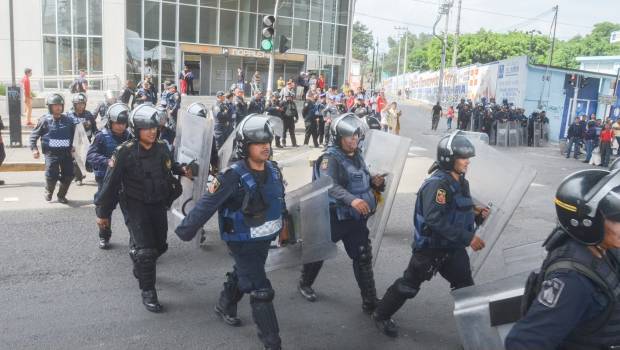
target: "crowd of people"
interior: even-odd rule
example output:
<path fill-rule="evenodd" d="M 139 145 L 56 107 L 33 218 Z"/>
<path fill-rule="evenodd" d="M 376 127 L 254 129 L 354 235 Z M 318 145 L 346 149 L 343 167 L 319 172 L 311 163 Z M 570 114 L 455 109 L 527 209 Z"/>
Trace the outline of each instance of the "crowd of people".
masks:
<path fill-rule="evenodd" d="M 608 167 L 612 159 L 614 140 L 618 146 L 616 157 L 620 157 L 620 124 L 619 120 L 613 121 L 609 118 L 602 120 L 597 118 L 594 113 L 589 117 L 585 115 L 577 116 L 567 129 L 567 142 L 564 152 L 567 159 L 573 154 L 574 159 L 578 159 L 582 155 L 581 148 L 585 148 L 585 158 L 582 162 L 603 167 Z"/>

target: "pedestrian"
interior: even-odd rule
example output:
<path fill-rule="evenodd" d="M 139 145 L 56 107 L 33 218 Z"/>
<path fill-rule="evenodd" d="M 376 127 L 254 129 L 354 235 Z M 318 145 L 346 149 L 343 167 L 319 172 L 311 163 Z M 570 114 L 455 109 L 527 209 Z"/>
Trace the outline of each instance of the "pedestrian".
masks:
<path fill-rule="evenodd" d="M 134 96 L 135 92 L 135 85 L 133 81 L 131 80 L 126 80 L 125 86 L 124 86 L 122 91 L 119 96 L 119 101 L 127 105 L 131 109 L 133 106 L 133 101 L 131 101 L 131 97 Z"/>
<path fill-rule="evenodd" d="M 285 96 L 285 100 L 281 105 L 283 112 L 282 111 L 283 121 L 283 125 L 284 129 L 282 139 L 282 146 L 286 148 L 286 140 L 287 132 L 290 136 L 293 147 L 298 147 L 296 140 L 295 131 L 295 125 L 298 121 L 299 116 L 297 108 L 295 103 L 293 100 L 294 96 L 294 92 L 289 92 L 289 94 Z"/>
<path fill-rule="evenodd" d="M 259 71 L 255 71 L 254 75 L 252 76 L 251 85 L 251 93 L 254 97 L 255 94 L 255 91 L 260 91 L 261 89 L 261 76 Z"/>
<path fill-rule="evenodd" d="M 325 78 L 323 74 L 321 73 L 318 78 L 316 82 L 316 87 L 322 91 L 320 92 L 324 92 L 325 90 Z"/>
<path fill-rule="evenodd" d="M 620 246 L 620 172 L 589 169 L 573 173 L 563 180 L 557 190 L 554 201 L 559 224 L 545 241 L 544 246 L 547 251 L 547 256 L 538 272 L 532 272 L 527 280 L 521 306 L 526 314 L 512 327 L 505 340 L 505 350 L 570 349 L 614 349 L 620 342 L 618 327 L 620 320 L 618 289 L 619 289 L 617 250 Z"/>
<path fill-rule="evenodd" d="M 178 75 L 178 79 L 180 86 L 180 93 L 183 95 L 187 95 L 187 81 L 185 78 L 185 71 L 181 71 Z M 166 90 L 166 88 L 168 87 L 164 86 L 164 90 Z"/>
<path fill-rule="evenodd" d="M 208 190 L 200 199 L 175 230 L 178 236 L 185 241 L 190 241 L 209 219 L 218 211 L 220 234 L 234 260 L 233 270 L 227 274 L 219 300 L 215 306 L 215 311 L 227 325 L 240 326 L 241 322 L 237 314 L 237 305 L 245 293 L 249 294 L 253 319 L 258 329 L 258 336 L 266 349 L 281 349 L 281 343 L 277 318 L 273 302 L 275 292 L 265 272 L 265 265 L 271 242 L 278 237 L 283 228 L 283 217 L 286 213 L 285 194 L 282 175 L 276 164 L 270 161 L 273 132 L 267 117 L 251 113 L 239 127 L 235 138 L 237 161 L 216 176 L 209 186 Z"/>
<path fill-rule="evenodd" d="M 70 89 L 71 93 L 86 93 L 88 89 L 88 82 L 85 77 L 86 76 L 86 72 L 84 70 L 80 70 L 79 73 L 78 77 L 76 78 L 72 84 Z"/>
<path fill-rule="evenodd" d="M 265 101 L 263 97 L 262 91 L 259 89 L 254 89 L 253 92 L 253 97 L 252 97 L 248 106 L 248 114 L 262 114 L 265 110 Z"/>
<path fill-rule="evenodd" d="M 388 289 L 378 305 L 373 315 L 376 326 L 385 334 L 391 337 L 398 337 L 398 327 L 391 318 L 404 304 L 406 300 L 414 298 L 418 293 L 423 282 L 431 279 L 437 271 L 449 282 L 452 290 L 474 285 L 466 247 L 471 247 L 475 252 L 484 248 L 485 243 L 476 233 L 477 228 L 489 214 L 489 209 L 475 206 L 469 190 L 469 184 L 465 177 L 470 163 L 470 158 L 475 156 L 474 146 L 459 130 L 453 133 L 445 136 L 439 141 L 436 162 L 431 169 L 432 174 L 422 185 L 418 192 L 414 212 L 414 240 L 411 259 L 402 277 L 396 280 Z"/>
<path fill-rule="evenodd" d="M 242 68 L 239 67 L 237 70 L 237 88 L 244 92 L 245 84 L 245 76 Z"/>
<path fill-rule="evenodd" d="M 186 81 L 187 89 L 187 94 L 190 95 L 195 95 L 194 84 L 194 75 L 189 66 L 185 65 L 184 70 L 184 80 Z"/>
<path fill-rule="evenodd" d="M 226 103 L 225 94 L 222 90 L 216 93 L 216 103 L 212 107 L 212 113 L 215 121 L 214 130 L 214 137 L 217 150 L 219 151 L 234 129 L 234 122 L 232 112 Z"/>
<path fill-rule="evenodd" d="M 2 136 L 2 130 L 5 128 L 3 124 L 1 114 L 0 117 L 0 166 L 2 166 L 2 164 L 6 158 L 6 154 Z M 5 182 L 4 180 L 0 180 L 0 186 L 5 184 Z"/>
<path fill-rule="evenodd" d="M 315 114 L 316 105 L 318 104 L 318 99 L 316 94 L 312 94 L 307 97 L 302 110 L 302 116 L 304 120 L 305 130 L 304 145 L 308 145 L 311 137 L 315 148 L 319 147 L 317 136 L 318 137 L 317 129 L 318 125 L 317 118 Z"/>
<path fill-rule="evenodd" d="M 122 103 L 114 103 L 106 109 L 105 118 L 106 122 L 105 126 L 100 133 L 96 134 L 95 138 L 88 150 L 86 158 L 87 163 L 89 163 L 93 170 L 97 184 L 97 191 L 95 198 L 101 192 L 106 172 L 111 162 L 112 155 L 118 146 L 129 140 L 131 136 L 127 130 L 129 111 L 128 106 Z M 109 225 L 103 227 L 99 227 L 99 249 L 108 249 L 110 246 L 109 242 L 112 234 L 111 227 L 111 214 L 108 218 Z M 111 206 L 113 211 L 118 203 L 118 195 L 113 194 Z"/>
<path fill-rule="evenodd" d="M 25 111 L 27 119 L 26 126 L 33 126 L 32 119 L 32 93 L 31 89 L 30 78 L 32 75 L 32 69 L 26 68 L 24 71 L 24 76 L 21 81 L 23 95 L 24 97 Z"/>
<path fill-rule="evenodd" d="M 283 89 L 286 84 L 286 83 L 282 76 L 280 76 L 277 81 L 277 91 L 279 92 Z"/>
<path fill-rule="evenodd" d="M 399 134 L 400 128 L 400 119 L 402 112 L 398 108 L 397 102 L 392 102 L 389 107 L 385 112 L 386 117 L 387 121 L 388 131 L 397 135 Z"/>
<path fill-rule="evenodd" d="M 616 155 L 620 157 L 620 118 L 618 119 L 617 119 L 613 122 L 612 127 L 614 134 L 615 139 L 618 146 L 617 152 Z"/>
<path fill-rule="evenodd" d="M 596 125 L 595 121 L 592 120 L 587 123 L 585 132 L 583 136 L 584 140 L 585 147 L 586 153 L 586 157 L 583 163 L 589 163 L 591 159 L 593 150 L 596 146 L 598 137 L 597 134 Z"/>
<path fill-rule="evenodd" d="M 248 106 L 244 99 L 244 92 L 242 88 L 236 87 L 234 90 L 234 97 L 233 101 L 235 114 L 235 125 L 239 125 L 244 118 L 248 115 Z"/>
<path fill-rule="evenodd" d="M 89 143 L 98 131 L 95 117 L 90 111 L 86 110 L 87 98 L 86 93 L 77 93 L 72 98 L 72 102 L 73 108 L 68 114 L 69 117 L 73 119 L 78 123 L 82 124 Z M 86 176 L 82 172 L 76 160 L 73 160 L 74 172 L 74 180 L 78 186 L 81 186 L 83 180 Z"/>
<path fill-rule="evenodd" d="M 604 128 L 601 132 L 600 139 L 600 144 L 601 162 L 600 167 L 608 167 L 611 158 L 612 152 L 613 135 L 613 131 L 610 124 L 605 124 Z"/>
<path fill-rule="evenodd" d="M 48 113 L 42 116 L 33 130 L 29 138 L 30 147 L 34 159 L 40 159 L 40 153 L 36 143 L 40 137 L 42 151 L 45 156 L 45 173 L 46 183 L 44 197 L 47 202 L 50 202 L 57 183 L 60 181 L 60 186 L 57 193 L 58 203 L 67 204 L 66 194 L 74 177 L 73 158 L 72 153 L 75 125 L 79 122 L 64 114 L 64 101 L 63 96 L 57 93 L 53 93 L 47 97 L 46 104 L 48 109 Z"/>
<path fill-rule="evenodd" d="M 363 139 L 366 128 L 364 121 L 349 113 L 332 120 L 331 128 L 332 143 L 323 154 L 316 160 L 313 171 L 313 179 L 328 176 L 334 181 L 333 187 L 328 190 L 329 197 L 331 236 L 333 242 L 343 241 L 346 252 L 353 262 L 354 275 L 360 290 L 363 311 L 369 314 L 373 312 L 377 305 L 377 301 L 372 262 L 372 251 L 367 223 L 370 217 L 374 214 L 377 207 L 377 195 L 385 189 L 385 180 L 383 175 L 371 175 L 359 148 L 359 140 Z M 313 302 L 318 298 L 312 286 L 323 264 L 322 260 L 303 265 L 298 287 L 300 294 L 307 300 Z"/>
<path fill-rule="evenodd" d="M 432 130 L 437 130 L 438 125 L 442 114 L 442 108 L 439 101 L 437 101 L 437 102 L 432 108 Z M 450 125 L 448 128 L 450 129 Z"/>
<path fill-rule="evenodd" d="M 111 157 L 102 185 L 95 198 L 97 224 L 101 231 L 110 228 L 110 218 L 118 198 L 130 236 L 130 257 L 133 262 L 133 273 L 139 283 L 143 304 L 148 311 L 157 313 L 164 310 L 159 302 L 155 287 L 156 279 L 156 260 L 168 250 L 167 237 L 168 226 L 167 211 L 173 201 L 181 195 L 180 182 L 172 175 L 183 175 L 191 178 L 191 172 L 183 166 L 172 162 L 169 150 L 164 142 L 157 140 L 159 122 L 157 109 L 149 104 L 135 108 L 131 113 L 128 124 L 134 139 L 122 144 Z"/>
<path fill-rule="evenodd" d="M 580 144 L 582 140 L 583 130 L 581 122 L 581 118 L 579 117 L 575 117 L 575 121 L 570 125 L 567 134 L 567 138 L 568 140 L 567 145 L 566 158 L 568 159 L 574 147 L 574 158 L 578 160 L 579 150 Z"/>

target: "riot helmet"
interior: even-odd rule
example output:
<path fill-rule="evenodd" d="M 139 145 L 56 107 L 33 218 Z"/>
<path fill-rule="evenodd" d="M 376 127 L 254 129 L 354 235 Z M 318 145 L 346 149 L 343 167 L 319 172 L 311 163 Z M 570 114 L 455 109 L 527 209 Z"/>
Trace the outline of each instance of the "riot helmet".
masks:
<path fill-rule="evenodd" d="M 156 107 L 159 125 L 160 126 L 162 127 L 166 125 L 168 121 L 168 111 L 165 105 L 160 105 Z"/>
<path fill-rule="evenodd" d="M 110 105 L 114 104 L 117 100 L 116 96 L 115 95 L 112 90 L 107 90 L 104 95 L 105 101 L 108 105 Z"/>
<path fill-rule="evenodd" d="M 345 113 L 333 119 L 330 128 L 330 133 L 332 137 L 331 143 L 336 146 L 341 147 L 341 141 L 342 137 L 349 137 L 354 135 L 358 135 L 359 139 L 363 139 L 364 136 L 368 129 L 368 126 L 365 121 L 359 118 L 353 113 Z"/>
<path fill-rule="evenodd" d="M 605 218 L 615 221 L 620 221 L 620 170 L 611 171 L 596 169 L 589 169 L 576 172 L 566 177 L 558 187 L 554 201 L 559 224 L 571 237 L 580 243 L 587 245 L 595 245 L 601 242 L 604 236 L 603 222 Z"/>
<path fill-rule="evenodd" d="M 274 132 L 268 117 L 254 112 L 243 119 L 237 128 L 235 139 L 235 143 L 236 155 L 238 159 L 245 159 L 249 156 L 248 149 L 248 145 L 255 143 L 271 143 L 274 137 Z"/>
<path fill-rule="evenodd" d="M 61 94 L 56 93 L 52 93 L 54 94 L 49 95 L 46 100 L 46 104 L 48 109 L 48 111 L 51 115 L 52 113 L 51 105 L 61 105 L 63 108 L 61 111 L 61 113 L 64 111 L 64 99 Z"/>
<path fill-rule="evenodd" d="M 74 94 L 72 97 L 72 103 L 74 106 L 74 108 L 76 104 L 82 103 L 86 104 L 87 102 L 87 97 L 85 93 L 79 92 L 81 93 Z"/>
<path fill-rule="evenodd" d="M 159 117 L 157 109 L 151 104 L 141 104 L 134 109 L 131 113 L 129 120 L 129 127 L 132 134 L 137 138 L 139 137 L 139 130 L 142 129 L 159 128 Z"/>
<path fill-rule="evenodd" d="M 456 131 L 448 135 L 445 135 L 439 142 L 437 148 L 437 161 L 439 168 L 445 171 L 453 171 L 455 160 L 457 159 L 470 158 L 475 156 L 475 147 L 467 137 L 460 131 Z"/>
<path fill-rule="evenodd" d="M 208 112 L 204 104 L 203 104 L 199 102 L 194 102 L 196 103 L 192 103 L 187 109 L 187 112 L 190 114 L 198 116 L 198 117 L 207 118 L 208 114 Z"/>
<path fill-rule="evenodd" d="M 358 118 L 361 118 L 367 115 L 368 114 L 368 109 L 365 107 L 359 107 L 358 109 L 357 107 L 354 113 Z"/>
<path fill-rule="evenodd" d="M 110 128 L 112 122 L 128 124 L 129 114 L 129 109 L 127 105 L 123 103 L 113 103 L 107 110 L 105 116 L 107 120 L 107 127 Z"/>

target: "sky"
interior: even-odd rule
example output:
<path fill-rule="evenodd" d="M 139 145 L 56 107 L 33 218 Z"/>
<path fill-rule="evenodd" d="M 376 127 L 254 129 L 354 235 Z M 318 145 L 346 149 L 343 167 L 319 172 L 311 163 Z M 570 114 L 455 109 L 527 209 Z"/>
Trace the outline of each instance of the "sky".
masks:
<path fill-rule="evenodd" d="M 620 23 L 620 0 L 592 0 L 586 1 L 570 0 L 462 0 L 461 33 L 477 32 L 481 28 L 498 32 L 538 30 L 545 35 L 549 35 L 553 14 L 552 7 L 559 5 L 557 30 L 556 35 L 559 39 L 566 40 L 579 34 L 584 35 L 589 33 L 595 23 L 606 21 Z M 398 35 L 395 26 L 408 27 L 410 32 L 417 33 L 423 32 L 432 33 L 432 27 L 437 17 L 439 0 L 357 0 L 354 19 L 367 25 L 379 41 L 381 51 L 387 50 L 387 37 Z M 458 0 L 454 0 L 454 5 L 450 13 L 449 31 L 454 34 L 456 27 L 456 11 Z M 438 32 L 443 31 L 443 18 L 438 27 Z"/>

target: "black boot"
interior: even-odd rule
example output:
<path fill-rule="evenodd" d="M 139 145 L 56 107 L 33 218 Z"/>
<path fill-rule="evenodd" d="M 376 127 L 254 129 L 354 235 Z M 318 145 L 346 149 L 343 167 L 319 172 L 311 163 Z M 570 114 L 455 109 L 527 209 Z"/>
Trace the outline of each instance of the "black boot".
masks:
<path fill-rule="evenodd" d="M 101 238 L 100 236 L 99 241 L 99 249 L 106 250 L 110 248 L 109 238 Z"/>
<path fill-rule="evenodd" d="M 277 350 L 281 349 L 281 340 L 279 334 L 279 327 L 274 307 L 272 302 L 274 295 L 274 291 L 271 289 L 261 289 L 259 290 L 252 291 L 250 298 L 253 319 L 258 329 L 258 336 L 264 345 L 265 349 L 270 349 Z"/>
<path fill-rule="evenodd" d="M 112 233 L 110 228 L 106 227 L 105 229 L 99 229 L 99 248 L 105 250 L 110 248 L 110 244 L 109 241 Z"/>
<path fill-rule="evenodd" d="M 389 287 L 384 296 L 379 302 L 373 314 L 373 319 L 377 327 L 386 335 L 392 337 L 398 337 L 398 327 L 396 324 L 391 318 L 403 305 L 407 299 L 411 299 L 417 295 L 419 289 L 409 286 L 403 278 L 399 278 L 393 285 Z"/>
<path fill-rule="evenodd" d="M 70 180 L 68 181 L 62 181 L 60 184 L 59 189 L 57 193 L 58 202 L 63 204 L 67 204 L 68 200 L 66 199 L 66 195 L 70 186 L 71 182 Z"/>
<path fill-rule="evenodd" d="M 298 285 L 298 289 L 301 295 L 307 300 L 311 302 L 316 301 L 317 297 L 314 290 L 313 291 L 312 285 L 317 277 L 320 270 L 323 264 L 323 261 L 317 261 L 319 262 L 314 262 L 303 265 L 300 279 Z"/>
<path fill-rule="evenodd" d="M 55 189 L 57 180 L 54 180 L 50 178 L 46 178 L 46 184 L 44 194 L 44 199 L 49 202 L 52 198 L 53 193 Z"/>
<path fill-rule="evenodd" d="M 364 256 L 357 259 L 353 260 L 353 269 L 355 277 L 359 286 L 362 300 L 362 310 L 368 314 L 372 314 L 377 306 L 378 300 L 377 298 L 375 284 L 371 257 Z"/>
<path fill-rule="evenodd" d="M 142 294 L 142 300 L 143 304 L 147 310 L 151 312 L 158 313 L 162 312 L 163 308 L 161 304 L 159 303 L 157 295 L 156 290 L 152 289 L 153 290 L 143 290 L 141 294 Z"/>
<path fill-rule="evenodd" d="M 215 311 L 222 319 L 226 324 L 233 326 L 241 326 L 241 321 L 237 316 L 237 303 L 243 298 L 243 293 L 238 288 L 238 280 L 235 273 L 233 272 L 227 274 L 227 281 L 223 283 L 224 288 L 221 293 L 219 300 L 215 307 Z"/>

